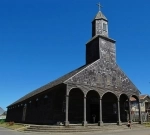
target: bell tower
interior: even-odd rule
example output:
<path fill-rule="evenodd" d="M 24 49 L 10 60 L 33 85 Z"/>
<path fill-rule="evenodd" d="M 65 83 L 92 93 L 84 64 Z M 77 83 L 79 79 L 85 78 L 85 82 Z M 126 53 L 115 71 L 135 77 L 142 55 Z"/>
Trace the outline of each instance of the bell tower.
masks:
<path fill-rule="evenodd" d="M 100 59 L 105 63 L 111 64 L 115 64 L 116 62 L 116 55 L 115 40 L 109 38 L 108 33 L 108 21 L 107 19 L 101 11 L 101 6 L 100 4 L 96 4 L 99 6 L 99 10 L 94 19 L 92 22 L 92 37 L 90 41 L 86 44 L 86 64 L 89 64 L 99 59 Z"/>

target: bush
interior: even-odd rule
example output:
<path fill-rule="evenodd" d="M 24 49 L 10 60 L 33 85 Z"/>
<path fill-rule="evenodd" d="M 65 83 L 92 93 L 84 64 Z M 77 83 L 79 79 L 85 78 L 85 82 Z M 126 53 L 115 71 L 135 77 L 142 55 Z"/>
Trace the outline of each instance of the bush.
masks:
<path fill-rule="evenodd" d="M 3 124 L 5 121 L 5 119 L 1 119 L 0 122 L 0 124 Z"/>

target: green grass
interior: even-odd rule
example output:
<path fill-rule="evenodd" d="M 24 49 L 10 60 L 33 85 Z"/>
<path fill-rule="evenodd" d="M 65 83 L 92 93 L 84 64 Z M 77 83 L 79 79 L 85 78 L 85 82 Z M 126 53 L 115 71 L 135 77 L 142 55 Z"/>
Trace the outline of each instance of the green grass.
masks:
<path fill-rule="evenodd" d="M 17 124 L 13 122 L 2 122 L 1 124 L 0 122 L 0 127 L 8 128 L 14 130 L 22 130 L 26 128 L 23 124 Z"/>
<path fill-rule="evenodd" d="M 150 122 L 145 122 L 147 123 L 144 123 L 146 127 L 150 127 Z"/>

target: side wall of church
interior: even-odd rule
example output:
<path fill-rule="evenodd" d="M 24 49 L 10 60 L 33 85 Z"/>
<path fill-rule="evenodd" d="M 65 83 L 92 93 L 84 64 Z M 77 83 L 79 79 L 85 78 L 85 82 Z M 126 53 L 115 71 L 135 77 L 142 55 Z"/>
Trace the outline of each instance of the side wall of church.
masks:
<path fill-rule="evenodd" d="M 60 85 L 62 86 L 58 86 L 50 90 L 47 90 L 47 92 L 42 93 L 23 102 L 13 106 L 12 107 L 11 109 L 8 109 L 7 117 L 6 121 L 12 121 L 21 123 L 25 123 L 44 124 L 55 124 L 59 121 L 64 121 L 65 119 L 64 105 L 66 92 L 66 86 L 64 85 Z M 25 121 L 23 121 L 23 114 L 24 109 L 23 109 L 26 104 Z"/>

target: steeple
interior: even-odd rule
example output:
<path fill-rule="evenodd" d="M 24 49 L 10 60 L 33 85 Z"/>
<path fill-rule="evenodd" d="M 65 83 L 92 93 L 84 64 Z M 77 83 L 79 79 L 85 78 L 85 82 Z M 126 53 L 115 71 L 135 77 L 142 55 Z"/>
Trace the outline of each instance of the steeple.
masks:
<path fill-rule="evenodd" d="M 92 37 L 94 37 L 96 35 L 102 35 L 108 37 L 108 20 L 107 19 L 101 11 L 101 5 L 100 4 L 96 4 L 99 6 L 99 10 L 94 19 L 92 22 Z"/>
<path fill-rule="evenodd" d="M 94 19 L 92 22 L 92 36 L 91 40 L 87 42 L 86 47 L 86 64 L 92 63 L 93 62 L 99 59 L 101 59 L 104 63 L 111 64 L 113 64 L 112 65 L 116 63 L 116 55 L 115 44 L 115 40 L 112 39 L 108 37 L 108 21 L 107 19 L 101 11 L 101 6 L 100 4 L 96 4 L 99 6 L 99 10 Z"/>
<path fill-rule="evenodd" d="M 106 21 L 108 21 L 106 17 L 105 17 L 101 11 L 98 11 L 98 12 L 95 17 L 93 21 L 95 20 L 99 20 L 102 19 Z"/>

